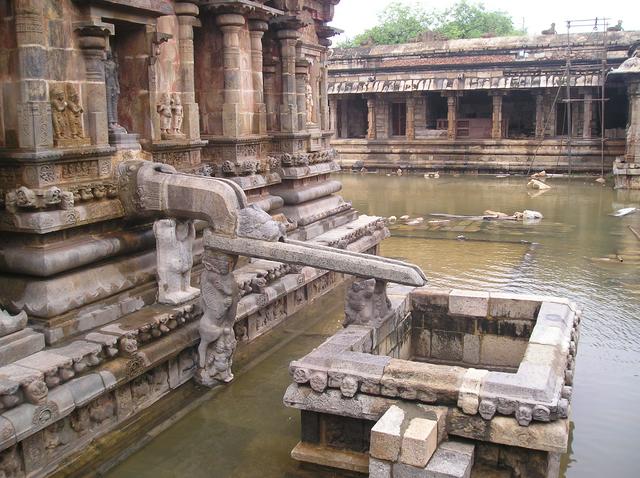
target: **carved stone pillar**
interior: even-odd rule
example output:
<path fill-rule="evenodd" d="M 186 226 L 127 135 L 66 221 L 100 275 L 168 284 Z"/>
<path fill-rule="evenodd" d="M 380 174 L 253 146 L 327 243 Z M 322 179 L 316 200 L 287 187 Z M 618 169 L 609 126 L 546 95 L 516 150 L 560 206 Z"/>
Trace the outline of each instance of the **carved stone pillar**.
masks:
<path fill-rule="evenodd" d="M 347 98 L 346 99 L 341 100 L 341 104 L 340 112 L 341 116 L 341 125 L 340 138 L 348 138 L 348 107 L 347 109 L 348 102 Z"/>
<path fill-rule="evenodd" d="M 585 91 L 584 97 L 583 108 L 583 128 L 582 135 L 584 139 L 590 139 L 592 136 L 591 125 L 593 117 L 593 95 L 592 91 Z"/>
<path fill-rule="evenodd" d="M 264 65 L 264 99 L 266 106 L 266 127 L 268 132 L 277 131 L 278 129 L 278 110 L 277 106 L 275 86 L 276 66 L 272 64 L 268 65 Z"/>
<path fill-rule="evenodd" d="M 640 163 L 640 80 L 636 79 L 629 82 L 627 89 L 629 104 L 629 120 L 627 128 L 625 161 L 629 163 Z"/>
<path fill-rule="evenodd" d="M 492 102 L 493 106 L 492 117 L 492 130 L 491 135 L 492 139 L 502 139 L 503 135 L 502 126 L 502 116 L 503 92 L 492 92 Z"/>
<path fill-rule="evenodd" d="M 104 64 L 107 36 L 115 34 L 113 25 L 97 22 L 77 24 L 76 29 L 80 37 L 79 44 L 84 57 L 86 77 L 85 87 L 86 91 L 86 103 L 84 107 L 88 122 L 89 135 L 93 145 L 108 145 L 109 141 L 108 132 L 107 107 Z"/>
<path fill-rule="evenodd" d="M 194 73 L 194 57 L 193 28 L 200 25 L 197 16 L 200 13 L 198 7 L 194 3 L 181 2 L 175 4 L 174 9 L 178 17 L 179 29 L 179 48 L 181 63 L 182 98 L 181 96 L 184 115 L 182 127 L 182 131 L 189 140 L 200 140 L 199 108 L 195 98 Z"/>
<path fill-rule="evenodd" d="M 536 139 L 542 139 L 545 133 L 544 116 L 544 96 L 541 92 L 535 95 L 536 103 L 536 114 L 535 131 L 535 135 Z"/>
<path fill-rule="evenodd" d="M 254 115 L 252 129 L 254 133 L 262 135 L 267 133 L 267 111 L 264 98 L 263 63 L 263 48 L 262 39 L 268 28 L 268 24 L 264 21 L 260 20 L 250 20 L 249 24 L 251 44 L 252 78 L 254 97 Z"/>
<path fill-rule="evenodd" d="M 242 131 L 242 117 L 240 109 L 241 99 L 241 55 L 239 34 L 245 23 L 245 19 L 242 15 L 229 13 L 216 16 L 216 22 L 223 34 L 223 62 L 224 84 L 223 125 L 223 135 L 229 137 L 239 137 Z"/>
<path fill-rule="evenodd" d="M 299 131 L 306 130 L 307 118 L 306 95 L 307 86 L 309 75 L 309 62 L 305 59 L 298 59 L 296 62 L 296 94 L 297 116 L 297 127 Z"/>
<path fill-rule="evenodd" d="M 372 140 L 376 139 L 377 135 L 376 126 L 376 102 L 374 98 L 367 98 L 368 118 L 368 125 L 367 138 Z"/>
<path fill-rule="evenodd" d="M 448 131 L 447 135 L 448 139 L 452 140 L 456 139 L 456 135 L 457 111 L 457 97 L 453 94 L 447 94 L 447 105 L 448 109 L 447 113 Z"/>
<path fill-rule="evenodd" d="M 19 148 L 34 150 L 53 147 L 53 141 L 51 111 L 45 78 L 47 74 L 47 59 L 46 42 L 44 30 L 44 21 L 43 2 L 28 0 L 15 0 L 15 19 L 18 84 L 17 97 L 17 144 Z"/>
<path fill-rule="evenodd" d="M 298 130 L 297 98 L 296 97 L 296 44 L 298 40 L 299 34 L 297 30 L 287 29 L 277 31 L 277 36 L 280 41 L 281 46 L 282 88 L 282 102 L 280 106 L 280 119 L 281 131 L 286 132 L 294 132 Z"/>
<path fill-rule="evenodd" d="M 415 140 L 415 97 L 407 97 L 406 102 L 406 138 L 409 140 Z"/>
<path fill-rule="evenodd" d="M 337 114 L 338 102 L 337 98 L 333 97 L 329 97 L 329 129 L 334 132 L 337 138 L 338 133 L 336 127 L 337 129 Z"/>

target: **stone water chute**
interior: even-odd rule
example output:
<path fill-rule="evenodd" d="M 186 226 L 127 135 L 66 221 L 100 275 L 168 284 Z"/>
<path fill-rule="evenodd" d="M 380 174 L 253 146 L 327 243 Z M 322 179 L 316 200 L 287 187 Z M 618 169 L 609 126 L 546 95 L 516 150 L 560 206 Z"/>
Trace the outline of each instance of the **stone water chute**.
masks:
<path fill-rule="evenodd" d="M 388 281 L 414 286 L 423 286 L 427 279 L 418 267 L 395 260 L 287 239 L 284 225 L 272 219 L 269 214 L 257 207 L 248 205 L 244 192 L 232 181 L 180 173 L 170 166 L 144 161 L 127 161 L 120 165 L 119 187 L 121 199 L 128 215 L 159 219 L 154 227 L 157 241 L 158 300 L 165 303 L 178 304 L 194 297 L 194 291 L 190 284 L 190 270 L 193 263 L 191 245 L 194 235 L 192 225 L 179 223 L 179 220 L 205 220 L 208 224 L 204 236 L 203 272 L 201 278 L 200 291 L 203 314 L 199 324 L 198 370 L 195 377 L 201 384 L 209 386 L 233 380 L 231 365 L 237 343 L 234 330 L 239 291 L 232 272 L 240 255 L 333 271 L 378 280 L 383 293 Z"/>

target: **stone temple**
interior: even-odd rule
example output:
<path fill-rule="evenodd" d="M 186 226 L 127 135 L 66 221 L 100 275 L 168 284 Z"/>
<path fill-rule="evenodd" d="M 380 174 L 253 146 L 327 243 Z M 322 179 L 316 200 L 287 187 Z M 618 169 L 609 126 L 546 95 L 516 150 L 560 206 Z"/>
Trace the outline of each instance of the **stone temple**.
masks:
<path fill-rule="evenodd" d="M 233 354 L 348 278 L 356 277 L 347 294 L 345 327 L 320 347 L 290 364 L 292 383 L 284 395 L 284 405 L 302 410 L 302 437 L 291 455 L 301 461 L 383 477 L 398 476 L 461 476 L 506 462 L 521 476 L 557 476 L 560 455 L 567 450 L 572 382 L 581 313 L 576 304 L 554 297 L 517 296 L 427 289 L 425 274 L 416 266 L 376 255 L 389 232 L 381 218 L 361 215 L 340 195 L 341 184 L 330 176 L 341 168 L 330 140 L 336 131 L 343 156 L 350 157 L 343 139 L 355 128 L 364 134 L 364 117 L 381 128 L 367 128 L 368 139 L 381 138 L 388 125 L 381 97 L 366 98 L 335 83 L 340 54 L 328 59 L 329 38 L 338 32 L 328 25 L 338 0 L 8 0 L 0 5 L 0 476 L 19 478 L 59 474 L 96 439 L 111 434 L 193 379 L 202 386 L 223 386 L 234 379 Z M 618 166 L 633 178 L 637 156 L 637 57 L 631 56 L 620 68 L 619 82 L 636 92 L 624 159 Z M 407 134 L 420 136 L 418 104 L 443 103 L 440 93 L 418 99 L 406 93 L 405 107 L 390 107 L 389 113 L 405 111 L 406 127 L 392 122 Z M 462 81 L 457 75 L 451 84 L 422 90 L 444 89 L 448 106 L 479 95 L 453 94 Z M 619 64 L 633 34 L 622 34 L 614 51 Z M 448 137 L 458 135 L 461 127 L 449 106 Z M 500 94 L 492 96 L 493 114 L 512 99 Z M 617 138 L 607 155 L 624 154 L 624 139 Z M 587 129 L 582 131 L 585 155 L 595 147 Z M 500 120 L 490 123 L 495 135 L 507 134 Z M 378 87 L 380 80 L 366 78 L 350 82 Z M 396 79 L 386 78 L 382 87 L 399 87 Z M 479 91 L 481 74 L 467 79 Z M 622 92 L 610 108 L 624 108 Z M 594 89 L 600 80 L 593 73 L 588 84 Z M 580 117 L 589 118 L 587 101 Z M 541 109 L 548 99 L 533 101 Z"/>

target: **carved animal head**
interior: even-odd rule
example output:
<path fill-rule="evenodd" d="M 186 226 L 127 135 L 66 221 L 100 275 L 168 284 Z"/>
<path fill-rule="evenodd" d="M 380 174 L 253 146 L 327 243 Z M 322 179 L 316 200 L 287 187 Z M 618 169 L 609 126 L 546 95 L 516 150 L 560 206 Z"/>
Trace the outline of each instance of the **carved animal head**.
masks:
<path fill-rule="evenodd" d="M 277 241 L 286 237 L 286 229 L 284 225 L 273 220 L 271 216 L 263 210 L 254 205 L 240 210 L 238 221 L 238 228 L 237 232 L 239 236 L 249 238 L 268 241 Z"/>
<path fill-rule="evenodd" d="M 35 205 L 36 197 L 35 192 L 23 186 L 16 190 L 16 204 L 21 207 L 27 207 Z"/>

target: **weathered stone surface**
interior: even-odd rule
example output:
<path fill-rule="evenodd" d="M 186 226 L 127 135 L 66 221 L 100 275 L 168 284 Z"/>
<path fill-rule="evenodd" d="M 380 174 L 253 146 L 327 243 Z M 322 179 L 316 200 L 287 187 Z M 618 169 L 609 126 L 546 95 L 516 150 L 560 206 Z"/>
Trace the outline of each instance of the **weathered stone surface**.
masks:
<path fill-rule="evenodd" d="M 488 370 L 480 370 L 471 368 L 466 371 L 460 388 L 458 400 L 458 407 L 462 409 L 465 414 L 474 415 L 477 413 L 480 402 L 480 390 L 483 378 L 488 374 Z"/>
<path fill-rule="evenodd" d="M 450 442 L 444 442 L 439 446 L 431 460 L 425 469 L 427 473 L 425 475 L 426 478 L 470 478 L 474 460 L 474 445 L 465 443 L 449 441 Z"/>
<path fill-rule="evenodd" d="M 402 446 L 399 459 L 401 463 L 418 467 L 424 467 L 427 463 L 435 451 L 438 444 L 438 430 L 437 421 L 417 417 L 411 419 L 402 436 Z"/>
<path fill-rule="evenodd" d="M 532 296 L 528 296 L 519 294 L 501 293 L 493 292 L 490 294 L 489 309 L 489 316 L 496 318 L 525 319 L 531 320 L 535 319 L 542 302 L 540 297 Z"/>
<path fill-rule="evenodd" d="M 44 335 L 31 329 L 27 328 L 0 338 L 0 366 L 6 365 L 42 350 L 45 346 Z"/>
<path fill-rule="evenodd" d="M 405 412 L 399 407 L 392 405 L 382 417 L 377 422 L 371 430 L 370 453 L 371 456 L 378 459 L 394 462 L 398 460 L 402 444 L 402 427 L 405 417 Z"/>
<path fill-rule="evenodd" d="M 489 293 L 476 291 L 452 290 L 449 296 L 449 314 L 460 315 L 475 317 L 486 317 L 489 309 Z"/>
<path fill-rule="evenodd" d="M 369 478 L 392 478 L 392 463 L 388 462 L 371 457 L 369 460 Z"/>

